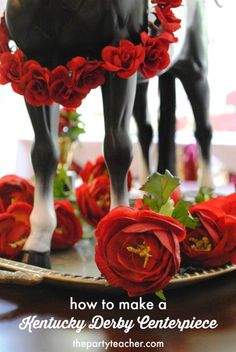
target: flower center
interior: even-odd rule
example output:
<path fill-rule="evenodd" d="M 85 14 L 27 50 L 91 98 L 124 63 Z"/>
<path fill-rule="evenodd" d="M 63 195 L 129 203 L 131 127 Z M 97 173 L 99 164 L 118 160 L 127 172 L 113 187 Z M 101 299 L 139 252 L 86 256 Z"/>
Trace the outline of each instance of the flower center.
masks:
<path fill-rule="evenodd" d="M 19 240 L 12 243 L 9 243 L 9 246 L 14 249 L 16 249 L 20 247 L 21 246 L 23 246 L 26 240 L 26 238 L 23 238 Z"/>
<path fill-rule="evenodd" d="M 149 246 L 144 242 L 142 244 L 135 246 L 137 247 L 131 247 L 133 246 L 126 247 L 127 251 L 131 253 L 137 254 L 142 258 L 144 258 L 144 262 L 143 267 L 146 268 L 149 261 L 152 256 L 151 253 L 151 247 Z"/>
<path fill-rule="evenodd" d="M 198 237 L 191 236 L 188 240 L 191 248 L 197 251 L 204 251 L 208 252 L 212 250 L 213 246 L 211 242 L 209 241 L 208 237 L 204 236 Z"/>
<path fill-rule="evenodd" d="M 100 195 L 99 199 L 97 201 L 98 206 L 101 207 L 109 207 L 110 205 L 110 195 L 109 193 L 105 193 L 105 194 Z"/>

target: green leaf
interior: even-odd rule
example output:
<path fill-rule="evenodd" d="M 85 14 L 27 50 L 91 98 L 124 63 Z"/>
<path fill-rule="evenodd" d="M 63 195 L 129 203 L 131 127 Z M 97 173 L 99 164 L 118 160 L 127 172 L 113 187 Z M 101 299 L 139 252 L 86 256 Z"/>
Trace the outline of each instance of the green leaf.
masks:
<path fill-rule="evenodd" d="M 151 198 L 155 200 L 154 205 L 155 203 L 155 211 L 159 211 L 163 205 L 167 202 L 170 196 L 177 186 L 178 187 L 180 184 L 180 180 L 179 178 L 174 176 L 167 170 L 166 170 L 164 175 L 161 174 L 156 172 L 149 177 L 146 183 L 142 186 L 141 190 L 145 192 L 149 195 L 149 198 Z M 153 208 L 150 209 L 154 210 Z"/>
<path fill-rule="evenodd" d="M 162 205 L 159 211 L 160 214 L 168 216 L 172 216 L 172 214 L 174 210 L 174 201 L 171 199 L 170 199 L 163 205 Z"/>
<path fill-rule="evenodd" d="M 160 206 L 158 204 L 156 199 L 149 197 L 151 196 L 144 195 L 143 198 L 143 204 L 148 206 L 151 209 L 156 212 L 159 212 Z"/>
<path fill-rule="evenodd" d="M 80 114 L 75 111 L 69 111 L 65 113 L 67 117 L 71 122 L 70 127 L 68 127 L 65 131 L 61 132 L 60 136 L 66 136 L 70 137 L 72 141 L 78 139 L 79 135 L 85 133 L 85 124 L 81 121 L 80 116 L 81 118 L 81 114 Z"/>
<path fill-rule="evenodd" d="M 213 188 L 205 187 L 201 187 L 199 190 L 198 194 L 195 197 L 195 201 L 196 203 L 200 203 L 208 200 L 212 198 L 213 196 L 213 190 L 214 192 Z"/>
<path fill-rule="evenodd" d="M 63 168 L 58 168 L 57 171 L 56 175 L 54 179 L 53 191 L 54 193 L 54 198 L 58 199 L 67 198 L 71 195 L 71 186 L 70 181 L 65 169 L 62 167 Z"/>
<path fill-rule="evenodd" d="M 191 229 L 195 229 L 199 224 L 199 222 L 197 218 L 195 218 L 190 214 L 189 209 L 190 203 L 186 201 L 182 200 L 180 200 L 176 205 L 174 210 L 172 214 L 172 217 L 181 223 L 186 227 Z"/>
<path fill-rule="evenodd" d="M 161 290 L 155 293 L 155 295 L 160 299 L 164 301 L 166 301 L 166 298 L 164 294 L 163 290 Z"/>
<path fill-rule="evenodd" d="M 85 132 L 85 130 L 84 129 L 77 126 L 73 127 L 71 127 L 66 134 L 72 139 L 70 140 L 76 140 L 80 134 L 86 133 Z"/>

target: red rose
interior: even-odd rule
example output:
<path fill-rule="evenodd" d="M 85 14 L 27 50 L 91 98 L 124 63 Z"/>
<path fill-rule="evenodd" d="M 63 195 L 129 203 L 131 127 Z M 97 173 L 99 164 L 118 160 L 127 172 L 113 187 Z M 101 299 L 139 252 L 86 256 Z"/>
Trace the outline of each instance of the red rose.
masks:
<path fill-rule="evenodd" d="M 76 189 L 76 201 L 81 213 L 84 218 L 90 225 L 95 227 L 102 218 L 109 212 L 110 206 L 110 186 L 109 177 L 102 176 L 94 179 L 90 184 L 84 183 Z"/>
<path fill-rule="evenodd" d="M 207 202 L 208 207 L 213 206 L 218 208 L 222 210 L 228 215 L 236 216 L 236 193 L 234 193 L 227 196 L 222 196 L 210 199 Z M 206 202 L 198 204 L 199 208 L 204 207 Z"/>
<path fill-rule="evenodd" d="M 0 54 L 1 54 L 5 52 L 9 51 L 8 42 L 9 44 L 9 39 L 5 34 L 0 31 Z"/>
<path fill-rule="evenodd" d="M 17 50 L 15 54 L 8 52 L 1 54 L 0 77 L 0 84 L 6 84 L 10 82 L 12 82 L 12 86 L 15 91 L 17 91 L 18 83 L 19 85 L 22 75 L 22 69 L 24 58 L 22 51 L 18 50 Z M 22 94 L 22 90 L 21 93 L 19 94 Z"/>
<path fill-rule="evenodd" d="M 6 24 L 5 17 L 5 12 L 2 17 L 0 19 L 0 31 L 5 34 L 9 39 L 9 33 L 8 28 Z"/>
<path fill-rule="evenodd" d="M 180 255 L 179 242 L 183 240 L 185 236 L 185 230 L 183 226 L 175 220 L 169 217 L 161 215 L 149 210 L 139 210 L 127 207 L 119 207 L 114 209 L 105 217 L 101 221 L 98 225 L 95 235 L 97 239 L 97 244 L 95 254 L 95 260 L 98 267 L 106 279 L 112 286 L 124 288 L 128 293 L 129 296 L 137 296 L 159 291 L 165 287 L 173 276 L 178 272 L 180 265 Z"/>
<path fill-rule="evenodd" d="M 51 105 L 53 101 L 52 100 L 49 95 L 49 86 L 50 72 L 47 68 L 43 68 L 39 63 L 33 60 L 28 60 L 30 61 L 25 62 L 23 68 L 22 87 L 23 85 L 24 95 L 26 100 L 30 105 L 35 106 L 47 105 Z"/>
<path fill-rule="evenodd" d="M 17 202 L 12 204 L 7 208 L 7 212 L 14 215 L 16 221 L 24 223 L 29 229 L 30 227 L 30 215 L 32 211 L 33 206 L 32 205 L 22 201 L 17 201 Z"/>
<path fill-rule="evenodd" d="M 84 182 L 91 183 L 96 177 L 103 176 L 109 177 L 108 171 L 106 166 L 104 157 L 103 156 L 99 156 L 96 160 L 95 163 L 93 163 L 89 161 L 85 164 L 84 168 L 80 171 L 80 175 L 83 181 Z"/>
<path fill-rule="evenodd" d="M 155 4 L 166 6 L 170 6 L 174 8 L 174 7 L 178 7 L 182 4 L 182 0 L 152 0 L 151 2 Z"/>
<path fill-rule="evenodd" d="M 5 210 L 3 202 L 3 201 L 0 197 L 0 213 L 4 212 Z"/>
<path fill-rule="evenodd" d="M 170 61 L 168 50 L 170 43 L 176 41 L 172 34 L 166 33 L 157 37 L 150 38 L 145 32 L 141 32 L 141 39 L 144 46 L 145 53 L 145 57 L 144 61 L 140 64 L 140 70 L 146 78 L 150 78 L 156 75 L 160 71 L 164 69 L 169 65 Z"/>
<path fill-rule="evenodd" d="M 193 230 L 188 230 L 186 238 L 182 245 L 182 250 L 183 258 L 188 264 L 203 267 L 216 267 L 231 262 L 236 264 L 236 217 L 226 214 L 225 211 L 214 205 L 215 200 L 209 200 L 191 207 L 190 210 L 191 214 L 199 218 L 200 222 L 200 226 Z M 218 198 L 217 202 L 219 202 Z"/>
<path fill-rule="evenodd" d="M 65 200 L 63 201 L 55 201 L 55 208 L 57 219 L 57 226 L 53 234 L 51 245 L 52 250 L 60 250 L 69 248 L 79 241 L 82 236 L 82 228 L 80 223 L 78 219 L 70 202 Z"/>
<path fill-rule="evenodd" d="M 0 256 L 6 257 L 12 259 L 16 258 L 22 249 L 28 236 L 30 232 L 29 221 L 29 217 L 32 210 L 32 206 L 26 203 L 22 202 L 18 202 L 9 206 L 6 212 L 0 214 Z"/>
<path fill-rule="evenodd" d="M 9 205 L 18 201 L 22 201 L 28 203 L 32 205 L 33 203 L 33 199 L 34 187 L 25 179 L 21 177 L 14 175 L 8 175 L 1 178 L 0 179 L 0 197 L 2 201 L 3 206 L 5 210 L 7 209 Z"/>
<path fill-rule="evenodd" d="M 0 20 L 0 54 L 5 52 L 9 51 L 8 42 L 9 44 L 9 35 L 4 16 L 2 16 Z"/>
<path fill-rule="evenodd" d="M 143 203 L 143 199 L 141 198 L 137 198 L 135 201 L 134 208 L 140 210 L 151 210 L 148 205 L 146 205 Z"/>
<path fill-rule="evenodd" d="M 105 80 L 105 71 L 103 67 L 102 66 L 102 62 L 97 62 L 87 61 L 83 58 L 81 57 L 77 57 L 73 59 L 67 64 L 67 67 L 72 71 L 75 81 L 75 89 L 79 92 L 85 92 L 85 94 L 88 94 L 91 89 L 94 89 L 103 84 L 104 84 Z"/>
<path fill-rule="evenodd" d="M 174 14 L 171 9 L 171 6 L 167 6 L 163 8 L 158 6 L 155 7 L 156 14 L 158 19 L 162 25 L 164 31 L 173 32 L 177 30 L 181 27 L 181 20 L 177 18 Z"/>
<path fill-rule="evenodd" d="M 116 72 L 118 77 L 123 78 L 127 78 L 133 75 L 137 70 L 140 65 L 144 59 L 144 51 L 142 45 L 135 45 L 131 42 L 127 40 L 120 40 L 119 47 L 107 46 L 102 50 L 102 58 L 104 61 L 104 68 L 109 71 Z"/>
<path fill-rule="evenodd" d="M 82 99 L 85 99 L 86 94 L 79 92 L 75 90 L 75 83 L 71 73 L 63 66 L 58 66 L 51 72 L 50 89 L 50 95 L 53 100 L 58 103 L 68 108 L 76 108 L 81 105 Z"/>
<path fill-rule="evenodd" d="M 89 161 L 85 164 L 84 168 L 80 171 L 80 175 L 83 181 L 83 182 L 90 183 L 97 177 L 102 176 L 110 177 L 106 166 L 105 160 L 103 156 L 99 156 L 96 160 L 95 163 L 93 163 Z M 128 189 L 130 190 L 132 183 L 132 176 L 130 170 L 128 173 Z"/>

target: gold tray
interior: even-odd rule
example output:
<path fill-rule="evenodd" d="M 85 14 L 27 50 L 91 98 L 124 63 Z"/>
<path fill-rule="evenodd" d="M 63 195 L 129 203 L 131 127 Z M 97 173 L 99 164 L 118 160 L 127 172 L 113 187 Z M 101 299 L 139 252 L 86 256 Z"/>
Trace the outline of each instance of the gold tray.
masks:
<path fill-rule="evenodd" d="M 0 258 L 0 283 L 10 283 L 27 285 L 44 284 L 62 285 L 68 287 L 99 289 L 109 290 L 113 288 L 106 285 L 106 280 L 101 275 L 93 259 L 94 255 L 94 242 L 91 240 L 83 240 L 70 250 L 52 253 L 51 257 L 53 270 L 44 269 L 34 266 L 2 258 Z M 196 269 L 194 272 L 175 275 L 168 285 L 168 288 L 172 288 L 186 285 L 210 279 L 236 270 L 236 265 L 230 264 L 211 269 Z"/>

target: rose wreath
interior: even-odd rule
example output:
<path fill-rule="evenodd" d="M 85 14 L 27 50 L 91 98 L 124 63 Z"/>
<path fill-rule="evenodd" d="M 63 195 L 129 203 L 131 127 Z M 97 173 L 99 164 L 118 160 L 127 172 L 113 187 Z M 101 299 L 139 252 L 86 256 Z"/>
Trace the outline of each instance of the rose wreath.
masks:
<path fill-rule="evenodd" d="M 153 77 L 160 71 L 166 68 L 170 61 L 168 51 L 170 44 L 176 42 L 177 38 L 174 37 L 173 32 L 180 28 L 180 20 L 175 17 L 172 8 L 180 7 L 182 0 L 151 0 L 154 5 L 153 12 L 155 16 L 155 22 L 149 25 L 149 34 L 143 31 L 140 36 L 140 44 L 136 45 L 128 40 L 120 40 L 117 46 L 105 46 L 102 51 L 100 60 L 93 61 L 84 57 L 78 56 L 69 61 L 66 66 L 60 65 L 51 70 L 42 66 L 35 60 L 28 60 L 20 49 L 14 50 L 10 48 L 10 36 L 6 25 L 4 15 L 1 19 L 0 28 L 0 83 L 3 84 L 11 83 L 13 90 L 17 93 L 24 96 L 26 101 L 33 106 L 50 105 L 55 102 L 69 108 L 77 108 L 90 91 L 90 90 L 96 88 L 105 82 L 105 72 L 112 72 L 121 78 L 126 79 L 134 74 L 138 70 L 147 78 Z"/>

